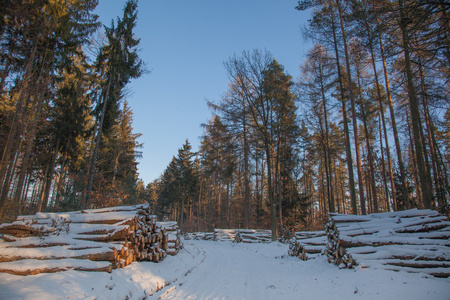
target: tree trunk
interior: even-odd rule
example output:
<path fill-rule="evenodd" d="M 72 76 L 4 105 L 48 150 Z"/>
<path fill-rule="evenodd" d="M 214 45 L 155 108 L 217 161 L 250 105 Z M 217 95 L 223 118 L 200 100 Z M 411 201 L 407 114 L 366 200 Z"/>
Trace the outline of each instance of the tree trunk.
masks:
<path fill-rule="evenodd" d="M 378 119 L 379 127 L 379 138 L 380 144 L 381 160 L 382 168 L 383 176 L 382 174 L 384 190 L 385 198 L 386 211 L 389 212 L 390 210 L 390 200 L 389 202 L 390 197 L 387 180 L 386 175 L 385 157 L 384 152 L 383 142 L 383 138 L 382 123 L 381 116 L 380 114 Z M 389 149 L 385 149 L 388 151 L 389 153 Z M 391 172 L 390 175 L 394 175 Z M 391 181 L 391 186 L 393 186 L 392 183 Z"/>
<path fill-rule="evenodd" d="M 84 207 L 88 208 L 90 204 L 91 196 L 92 189 L 95 171 L 95 167 L 97 159 L 97 155 L 102 135 L 102 129 L 106 111 L 107 103 L 108 102 L 111 85 L 111 79 L 108 82 L 107 88 L 104 95 L 104 100 L 100 122 L 98 126 L 98 131 L 93 153 L 92 152 L 91 163 L 89 169 L 89 174 L 87 190 L 86 199 Z"/>
<path fill-rule="evenodd" d="M 339 54 L 338 50 L 337 45 L 336 31 L 334 21 L 334 16 L 332 16 L 332 24 L 334 45 L 338 75 L 339 86 L 340 90 L 343 116 L 344 132 L 346 151 L 347 168 L 349 175 L 349 181 L 352 211 L 354 215 L 358 215 L 355 187 L 353 167 L 353 162 L 350 143 L 350 135 L 348 125 L 347 109 L 346 109 L 344 89 L 340 67 Z"/>
<path fill-rule="evenodd" d="M 391 193 L 393 201 L 393 206 L 395 210 L 396 204 L 396 196 L 394 180 L 390 150 L 387 132 L 386 126 L 386 122 L 384 112 L 383 102 L 381 94 L 380 85 L 378 79 L 378 75 L 375 62 L 375 57 L 374 53 L 373 44 L 370 42 L 369 47 L 371 58 L 372 66 L 374 74 L 378 100 L 379 108 L 380 122 L 380 146 L 382 157 L 383 180 L 384 180 L 386 199 L 386 203 L 387 211 L 390 211 L 389 198 L 389 193 L 387 188 L 386 179 L 386 169 L 384 157 L 382 137 L 381 124 L 382 126 L 386 148 L 386 152 L 388 163 L 388 170 L 391 188 Z M 369 33 L 370 29 L 369 23 L 366 23 L 367 29 Z"/>
<path fill-rule="evenodd" d="M 46 189 L 44 195 L 44 199 L 43 203 L 45 203 L 44 209 L 46 208 L 48 203 L 51 185 L 51 184 L 53 180 L 56 163 L 58 156 L 59 148 L 60 138 L 58 137 L 55 148 L 51 166 L 49 175 L 47 178 Z"/>
<path fill-rule="evenodd" d="M 329 136 L 328 113 L 327 109 L 325 93 L 322 79 L 323 77 L 322 70 L 320 67 L 319 69 L 321 81 L 320 85 L 321 87 L 321 93 L 322 103 L 324 111 L 325 133 L 325 161 L 326 167 L 327 183 L 329 191 L 329 209 L 330 213 L 334 213 L 335 211 L 334 195 L 332 179 L 332 174 L 330 148 Z"/>
<path fill-rule="evenodd" d="M 410 198 L 410 201 L 404 205 L 406 209 L 413 208 L 417 208 L 419 202 L 422 202 L 422 187 L 420 183 L 416 158 L 416 152 L 414 142 L 413 133 L 411 129 L 412 125 L 411 122 L 410 117 L 407 113 L 407 126 L 410 145 L 409 147 L 411 152 L 410 155 L 412 163 L 412 169 L 411 173 L 413 174 L 414 181 L 417 192 L 417 201 L 414 201 L 414 199 Z"/>
<path fill-rule="evenodd" d="M 47 186 L 49 183 L 47 179 L 49 172 L 50 167 L 48 164 L 45 170 L 44 175 L 44 176 L 42 180 L 42 188 L 40 194 L 38 203 L 37 207 L 36 212 L 41 212 L 42 210 L 45 194 L 46 189 L 47 191 Z"/>
<path fill-rule="evenodd" d="M 272 241 L 276 241 L 278 237 L 277 228 L 277 219 L 276 206 L 277 204 L 275 200 L 273 188 L 272 177 L 272 161 L 271 148 L 268 139 L 267 135 L 265 138 L 265 146 L 267 166 L 267 172 L 268 188 L 270 208 L 271 220 Z"/>
<path fill-rule="evenodd" d="M 424 159 L 424 153 L 421 142 L 421 130 L 419 124 L 421 121 L 418 105 L 418 101 L 415 90 L 411 65 L 409 45 L 410 44 L 408 30 L 407 26 L 409 21 L 407 17 L 403 15 L 402 6 L 403 8 L 403 1 L 399 0 L 400 8 L 400 27 L 402 34 L 402 44 L 405 61 L 405 70 L 407 78 L 409 105 L 412 121 L 413 134 L 416 153 L 416 157 L 418 169 L 422 191 L 424 208 L 430 209 L 433 201 L 433 197 L 431 184 L 429 181 L 429 173 L 426 167 Z"/>
<path fill-rule="evenodd" d="M 439 213 L 447 214 L 446 196 L 447 190 L 445 183 L 442 168 L 441 170 L 440 163 L 437 148 L 438 146 L 436 142 L 434 130 L 435 127 L 431 118 L 429 111 L 424 75 L 420 57 L 419 58 L 419 70 L 421 79 L 422 97 L 422 104 L 424 113 L 425 121 L 427 132 L 431 155 L 435 187 Z"/>
<path fill-rule="evenodd" d="M 12 158 L 16 155 L 19 148 L 17 146 L 21 140 L 20 136 L 24 129 L 24 120 L 28 105 L 29 98 L 27 92 L 29 84 L 31 80 L 31 74 L 37 49 L 37 43 L 34 46 L 26 67 L 25 74 L 20 84 L 21 85 L 15 106 L 16 108 L 6 142 L 0 163 L 0 188 L 5 188 L 5 177 L 9 165 L 11 169 Z M 0 211 L 4 201 L 3 196 L 0 200 Z M 9 191 L 9 184 L 7 184 L 7 188 Z M 22 123 L 22 127 L 20 127 L 20 123 Z"/>
<path fill-rule="evenodd" d="M 249 227 L 249 201 L 250 197 L 249 168 L 249 148 L 247 134 L 248 129 L 247 125 L 246 102 L 244 97 L 244 102 L 243 123 L 243 127 L 244 157 L 244 216 L 245 228 L 248 229 Z"/>
<path fill-rule="evenodd" d="M 361 212 L 364 216 L 366 213 L 366 209 L 364 191 L 363 189 L 364 185 L 363 183 L 360 150 L 359 139 L 357 122 L 356 113 L 356 108 L 355 99 L 353 93 L 351 72 L 349 58 L 346 36 L 342 11 L 340 0 L 335 0 L 337 5 L 342 35 L 344 46 L 344 50 L 348 80 L 349 95 L 351 103 L 352 119 L 353 121 L 354 139 L 356 155 L 357 168 L 358 180 L 358 188 L 361 208 Z"/>
<path fill-rule="evenodd" d="M 45 101 L 39 101 L 39 97 L 36 101 L 37 101 L 36 114 L 32 121 L 31 120 L 30 132 L 27 138 L 26 149 L 22 160 L 22 164 L 21 169 L 18 180 L 17 188 L 15 192 L 15 195 L 13 199 L 14 202 L 20 202 L 20 197 L 22 193 L 23 186 L 26 173 L 28 170 L 32 149 L 34 142 L 36 134 L 38 124 L 43 107 Z"/>
<path fill-rule="evenodd" d="M 367 118 L 364 107 L 361 107 L 361 112 L 363 121 L 363 125 L 365 133 L 365 139 L 367 150 L 367 155 L 369 166 L 369 171 L 370 181 L 372 196 L 373 212 L 378 213 L 378 203 L 376 187 L 375 176 L 375 170 L 373 160 L 373 153 L 371 144 L 369 140 L 369 133 L 367 125 Z M 361 78 L 359 62 L 356 63 L 356 68 L 358 87 L 360 100 L 362 105 L 363 98 L 360 79 Z"/>
<path fill-rule="evenodd" d="M 395 115 L 390 87 L 389 79 L 386 61 L 383 43 L 381 32 L 378 32 L 378 36 L 380 45 L 380 49 L 382 58 L 386 89 L 388 102 L 390 113 L 391 119 L 391 123 L 394 135 L 394 139 L 396 147 L 397 158 L 399 167 L 402 186 L 402 191 L 403 199 L 407 202 L 409 202 L 409 198 L 408 185 L 406 178 L 406 174 L 401 149 L 397 128 Z M 398 210 L 398 204 L 395 200 L 394 205 L 394 210 Z M 377 25 L 380 25 L 377 17 Z"/>

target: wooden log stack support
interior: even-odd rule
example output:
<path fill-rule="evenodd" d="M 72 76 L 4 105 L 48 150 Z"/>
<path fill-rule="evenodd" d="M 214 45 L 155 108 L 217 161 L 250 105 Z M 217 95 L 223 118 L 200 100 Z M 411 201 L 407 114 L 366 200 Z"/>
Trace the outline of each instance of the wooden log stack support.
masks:
<path fill-rule="evenodd" d="M 326 229 L 328 240 L 326 250 L 329 262 L 336 264 L 341 268 L 352 268 L 358 265 L 363 268 L 372 267 L 394 270 L 405 270 L 409 272 L 422 272 L 439 277 L 450 277 L 450 223 L 448 218 L 432 210 L 414 210 L 372 214 L 364 216 L 359 216 L 335 214 L 331 214 Z"/>
<path fill-rule="evenodd" d="M 148 205 L 136 205 L 62 213 L 40 213 L 28 216 L 20 216 L 12 223 L 0 224 L 0 231 L 0 271 L 20 275 L 29 275 L 67 270 L 104 271 L 111 272 L 112 269 L 125 267 L 135 261 L 147 261 L 158 262 L 164 259 L 168 254 L 175 255 L 181 247 L 178 228 L 174 222 L 158 223 L 155 216 L 151 214 Z"/>
<path fill-rule="evenodd" d="M 323 254 L 326 247 L 327 241 L 327 236 L 325 231 L 300 231 L 295 233 L 295 236 L 290 240 L 288 253 L 290 256 L 294 256 L 298 257 L 303 260 L 315 258 Z"/>

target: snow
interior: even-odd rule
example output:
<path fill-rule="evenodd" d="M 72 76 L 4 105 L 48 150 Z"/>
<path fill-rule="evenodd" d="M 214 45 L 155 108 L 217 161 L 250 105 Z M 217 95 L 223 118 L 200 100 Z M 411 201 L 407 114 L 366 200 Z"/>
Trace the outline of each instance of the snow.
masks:
<path fill-rule="evenodd" d="M 28 276 L 20 276 L 0 273 L 0 299 L 98 299 L 269 299 L 441 299 L 450 299 L 450 278 L 437 278 L 421 273 L 408 273 L 402 270 L 397 272 L 375 268 L 340 269 L 336 266 L 327 262 L 324 256 L 305 261 L 287 255 L 288 246 L 277 242 L 271 243 L 257 243 L 253 244 L 196 240 L 185 240 L 183 249 L 175 256 L 169 256 L 162 263 L 135 262 L 123 269 L 115 269 L 112 273 L 102 272 L 69 271 Z"/>
<path fill-rule="evenodd" d="M 21 260 L 10 262 L 4 262 L 0 264 L 0 268 L 3 270 L 12 270 L 20 272 L 25 272 L 29 270 L 44 269 L 53 269 L 57 270 L 78 268 L 89 269 L 107 267 L 111 264 L 109 262 L 101 261 L 92 261 L 85 259 L 76 259 L 66 258 L 68 259 L 49 260 L 31 259 Z"/>
<path fill-rule="evenodd" d="M 51 224 L 55 222 L 86 223 L 93 223 L 97 222 L 104 223 L 105 220 L 110 220 L 112 224 L 115 219 L 123 223 L 130 219 L 135 217 L 138 210 L 147 209 L 149 204 L 144 205 L 128 206 L 121 206 L 99 209 L 93 209 L 78 211 L 63 213 L 45 213 L 39 212 L 34 215 L 20 216 L 12 224 L 33 226 L 40 227 L 40 226 L 34 224 Z M 11 225 L 8 223 L 0 224 L 0 228 Z"/>

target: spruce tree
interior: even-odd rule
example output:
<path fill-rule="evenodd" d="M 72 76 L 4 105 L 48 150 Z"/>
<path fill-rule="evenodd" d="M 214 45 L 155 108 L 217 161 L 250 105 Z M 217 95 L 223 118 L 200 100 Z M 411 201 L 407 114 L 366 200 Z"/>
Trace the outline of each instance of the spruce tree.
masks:
<path fill-rule="evenodd" d="M 133 30 L 136 24 L 137 12 L 137 0 L 128 0 L 125 6 L 122 19 L 118 19 L 116 27 L 113 21 L 110 27 L 105 27 L 107 42 L 100 50 L 95 65 L 100 78 L 100 95 L 98 105 L 98 119 L 96 131 L 97 134 L 90 164 L 87 190 L 85 206 L 89 207 L 97 159 L 101 138 L 105 131 L 111 128 L 117 115 L 119 102 L 123 96 L 125 86 L 133 79 L 140 77 L 143 72 L 143 63 L 139 58 L 137 51 L 140 40 L 134 37 Z"/>

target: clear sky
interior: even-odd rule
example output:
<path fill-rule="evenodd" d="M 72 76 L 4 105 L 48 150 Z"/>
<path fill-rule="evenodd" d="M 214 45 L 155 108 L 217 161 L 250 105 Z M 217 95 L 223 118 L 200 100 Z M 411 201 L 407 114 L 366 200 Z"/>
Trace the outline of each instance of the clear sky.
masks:
<path fill-rule="evenodd" d="M 139 174 L 146 185 L 161 175 L 173 157 L 188 138 L 193 148 L 197 152 L 203 130 L 200 125 L 207 122 L 213 116 L 206 104 L 206 99 L 217 103 L 227 90 L 228 82 L 223 63 L 235 53 L 239 55 L 244 50 L 267 49 L 294 79 L 299 78 L 299 66 L 310 46 L 302 37 L 300 27 L 307 23 L 308 13 L 296 11 L 297 0 L 151 0 L 139 0 L 138 5 L 138 19 L 135 33 L 140 39 L 141 58 L 146 62 L 149 73 L 129 84 L 130 94 L 126 97 L 134 113 L 134 132 L 143 134 L 139 141 L 144 144 L 143 158 L 139 160 Z M 123 15 L 124 0 L 99 0 L 99 5 L 95 11 L 100 17 L 100 21 L 107 25 L 111 25 L 111 20 Z"/>

